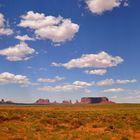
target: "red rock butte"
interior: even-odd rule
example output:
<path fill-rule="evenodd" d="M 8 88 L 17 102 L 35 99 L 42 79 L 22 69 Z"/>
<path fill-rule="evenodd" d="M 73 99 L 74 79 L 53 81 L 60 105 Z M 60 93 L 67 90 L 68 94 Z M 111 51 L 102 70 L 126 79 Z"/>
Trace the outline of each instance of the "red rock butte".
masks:
<path fill-rule="evenodd" d="M 39 99 L 34 103 L 39 104 L 49 104 L 50 103 L 49 99 Z"/>
<path fill-rule="evenodd" d="M 81 99 L 81 103 L 84 104 L 112 104 L 115 102 L 109 101 L 110 100 L 106 97 L 84 97 L 82 98 Z"/>

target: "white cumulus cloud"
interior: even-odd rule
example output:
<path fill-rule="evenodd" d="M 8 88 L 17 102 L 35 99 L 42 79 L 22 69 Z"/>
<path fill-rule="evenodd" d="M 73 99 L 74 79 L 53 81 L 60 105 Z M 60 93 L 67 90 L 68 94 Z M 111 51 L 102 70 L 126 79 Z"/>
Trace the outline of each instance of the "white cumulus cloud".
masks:
<path fill-rule="evenodd" d="M 31 57 L 28 56 L 32 54 L 36 51 L 34 49 L 29 47 L 28 44 L 27 44 L 24 42 L 20 42 L 20 44 L 18 44 L 14 46 L 13 46 L 0 50 L 0 55 L 5 56 L 6 56 L 6 59 L 10 61 L 18 61 L 27 60 Z"/>
<path fill-rule="evenodd" d="M 122 4 L 124 7 L 128 6 L 128 0 L 85 0 L 88 7 L 91 12 L 96 14 L 100 15 L 104 12 L 106 11 L 110 11 L 114 9 L 115 8 L 120 7 Z"/>
<path fill-rule="evenodd" d="M 33 29 L 35 34 L 38 39 L 48 39 L 56 43 L 63 42 L 67 40 L 71 40 L 74 36 L 79 30 L 79 25 L 72 22 L 71 19 L 64 19 L 64 18 L 60 16 L 56 17 L 52 16 L 47 16 L 43 13 L 36 13 L 32 11 L 28 11 L 26 15 L 21 16 L 21 22 L 19 24 L 20 27 L 28 28 Z"/>
<path fill-rule="evenodd" d="M 3 72 L 5 73 L 0 73 L 0 84 L 16 84 L 25 85 L 30 84 L 30 80 L 25 76 L 21 75 L 17 75 L 7 72 Z"/>
<path fill-rule="evenodd" d="M 134 79 L 130 80 L 116 80 L 110 79 L 107 79 L 97 82 L 96 83 L 97 86 L 106 86 L 116 84 L 128 84 L 137 82 L 138 81 Z"/>
<path fill-rule="evenodd" d="M 90 82 L 79 81 L 75 81 L 74 83 L 73 81 L 73 85 L 80 86 L 80 87 L 84 87 L 93 86 L 94 84 L 94 82 L 88 83 Z"/>
<path fill-rule="evenodd" d="M 0 15 L 0 36 L 3 35 L 11 35 L 13 32 L 13 30 L 8 27 L 5 23 L 6 21 L 3 14 L 1 12 Z"/>
<path fill-rule="evenodd" d="M 43 83 L 52 83 L 64 80 L 66 78 L 57 76 L 51 79 L 44 78 L 40 78 L 36 81 Z"/>
<path fill-rule="evenodd" d="M 108 93 L 115 92 L 124 92 L 125 90 L 121 88 L 113 88 L 104 90 L 102 91 Z"/>
<path fill-rule="evenodd" d="M 124 61 L 121 57 L 117 56 L 114 57 L 103 51 L 104 52 L 101 52 L 97 54 L 85 54 L 83 55 L 79 58 L 70 60 L 69 62 L 65 63 L 57 63 L 53 62 L 52 65 L 55 66 L 60 67 L 64 67 L 68 69 L 75 68 L 104 68 L 116 66 Z"/>
<path fill-rule="evenodd" d="M 115 81 L 112 79 L 105 79 L 107 80 L 103 80 L 96 83 L 96 85 L 101 86 L 106 86 L 115 84 Z"/>
<path fill-rule="evenodd" d="M 27 35 L 22 35 L 24 36 L 17 35 L 15 38 L 21 41 L 34 41 L 35 39 L 30 37 Z"/>
<path fill-rule="evenodd" d="M 131 79 L 133 80 L 116 80 L 116 83 L 119 84 L 123 84 L 134 83 L 138 81 L 135 79 Z"/>
<path fill-rule="evenodd" d="M 89 70 L 83 71 L 87 74 L 96 75 L 100 75 L 101 76 L 107 73 L 107 70 L 105 69 L 98 69 L 94 70 Z"/>
<path fill-rule="evenodd" d="M 89 87 L 93 85 L 93 83 L 90 83 L 82 81 L 76 81 L 71 84 L 67 84 L 54 86 L 45 86 L 38 89 L 39 91 L 52 92 L 63 92 L 76 91 L 82 89 L 87 89 L 85 88 Z"/>

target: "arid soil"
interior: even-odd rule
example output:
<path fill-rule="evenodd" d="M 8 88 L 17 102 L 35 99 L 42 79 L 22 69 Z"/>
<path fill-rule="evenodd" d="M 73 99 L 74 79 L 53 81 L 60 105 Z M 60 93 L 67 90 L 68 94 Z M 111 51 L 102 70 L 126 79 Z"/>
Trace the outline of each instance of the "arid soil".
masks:
<path fill-rule="evenodd" d="M 140 140 L 140 105 L 136 104 L 131 105 L 129 104 L 113 104 L 111 105 L 55 105 L 33 106 L 16 106 L 12 105 L 10 106 L 6 106 L 0 105 L 0 140 Z"/>

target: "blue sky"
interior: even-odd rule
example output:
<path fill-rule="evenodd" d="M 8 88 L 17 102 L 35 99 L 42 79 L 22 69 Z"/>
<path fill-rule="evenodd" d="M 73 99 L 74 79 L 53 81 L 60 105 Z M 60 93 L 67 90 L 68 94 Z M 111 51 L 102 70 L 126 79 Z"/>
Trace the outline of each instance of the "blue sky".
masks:
<path fill-rule="evenodd" d="M 16 0 L 11 1 L 7 0 L 0 0 L 0 81 L 0 98 L 4 98 L 6 100 L 11 100 L 15 102 L 33 102 L 39 98 L 47 98 L 53 101 L 72 100 L 74 101 L 84 96 L 107 96 L 110 100 L 118 102 L 125 102 L 140 103 L 140 89 L 139 85 L 140 75 L 140 65 L 138 61 L 140 60 L 140 46 L 139 48 L 140 40 L 139 38 L 140 34 L 139 1 L 135 0 L 124 0 L 120 1 L 116 0 L 108 0 L 106 3 L 102 0 L 61 0 L 61 2 L 57 0 L 26 0 L 22 1 Z"/>

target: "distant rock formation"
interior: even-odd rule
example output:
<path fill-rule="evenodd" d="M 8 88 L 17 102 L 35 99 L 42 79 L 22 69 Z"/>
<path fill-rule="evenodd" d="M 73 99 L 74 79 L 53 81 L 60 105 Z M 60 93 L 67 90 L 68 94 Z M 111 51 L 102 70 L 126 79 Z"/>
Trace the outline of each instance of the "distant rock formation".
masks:
<path fill-rule="evenodd" d="M 72 103 L 71 99 L 70 101 L 65 100 L 61 103 L 64 104 L 72 104 Z"/>
<path fill-rule="evenodd" d="M 3 99 L 1 99 L 0 104 L 14 104 L 14 102 L 10 101 L 6 101 Z"/>
<path fill-rule="evenodd" d="M 11 101 L 7 101 L 4 103 L 9 104 L 13 104 L 15 103 Z"/>
<path fill-rule="evenodd" d="M 37 104 L 50 104 L 50 103 L 49 99 L 39 99 L 34 103 Z"/>
<path fill-rule="evenodd" d="M 75 103 L 75 104 L 79 104 L 80 103 L 77 99 Z"/>
<path fill-rule="evenodd" d="M 1 104 L 5 103 L 4 99 L 1 99 L 0 104 Z"/>
<path fill-rule="evenodd" d="M 39 99 L 34 103 L 17 103 L 10 101 L 6 101 L 3 99 L 1 99 L 0 104 L 1 105 L 6 104 L 13 105 L 11 104 L 18 105 L 28 105 L 26 104 L 31 105 L 36 105 L 40 104 L 40 105 L 55 104 L 66 104 L 64 105 L 68 104 L 113 104 L 115 103 L 111 101 L 106 97 L 82 97 L 80 103 L 77 99 L 75 103 L 71 103 L 73 102 L 71 100 L 67 101 L 67 100 L 62 101 L 62 103 L 59 103 L 55 101 L 54 102 L 50 102 L 49 99 Z"/>
<path fill-rule="evenodd" d="M 81 102 L 79 103 L 86 104 L 113 104 L 113 102 L 112 101 L 108 101 L 110 100 L 106 97 L 83 97 L 82 99 L 81 97 Z"/>

